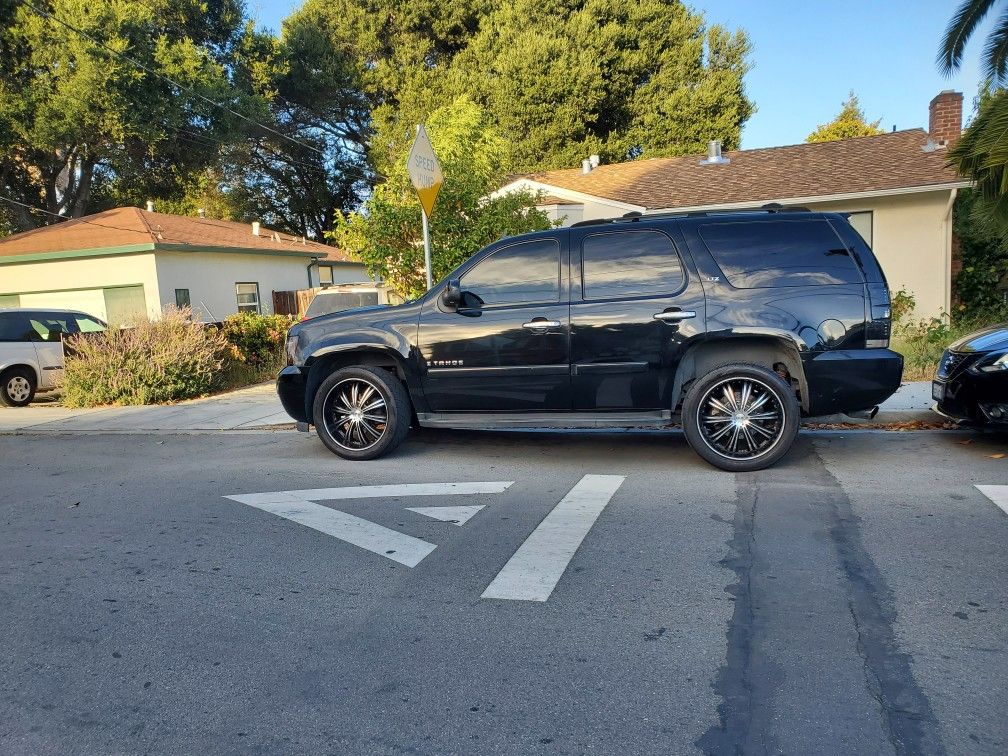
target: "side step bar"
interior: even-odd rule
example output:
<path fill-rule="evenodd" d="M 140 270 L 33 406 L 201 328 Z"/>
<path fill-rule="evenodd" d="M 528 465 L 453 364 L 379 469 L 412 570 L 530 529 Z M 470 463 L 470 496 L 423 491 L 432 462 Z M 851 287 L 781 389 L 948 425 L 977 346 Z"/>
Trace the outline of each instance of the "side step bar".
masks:
<path fill-rule="evenodd" d="M 421 427 L 444 428 L 577 428 L 634 427 L 644 425 L 666 425 L 671 422 L 672 414 L 669 410 L 644 412 L 581 413 L 577 412 L 501 413 L 417 413 Z"/>

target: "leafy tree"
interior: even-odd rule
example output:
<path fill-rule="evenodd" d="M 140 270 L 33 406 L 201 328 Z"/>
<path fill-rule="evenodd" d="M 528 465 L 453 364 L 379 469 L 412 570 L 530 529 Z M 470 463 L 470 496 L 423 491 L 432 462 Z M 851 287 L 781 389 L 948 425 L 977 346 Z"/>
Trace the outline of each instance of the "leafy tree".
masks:
<path fill-rule="evenodd" d="M 446 177 L 430 221 L 433 279 L 438 280 L 485 245 L 501 237 L 551 227 L 548 218 L 535 208 L 536 197 L 525 192 L 488 197 L 501 184 L 501 166 L 507 146 L 487 123 L 484 112 L 468 98 L 462 97 L 432 112 L 426 127 Z M 414 298 L 425 291 L 424 253 L 421 226 L 421 206 L 406 171 L 406 159 L 414 135 L 411 129 L 379 131 L 373 139 L 374 149 L 381 153 L 378 159 L 387 169 L 387 179 L 376 186 L 360 212 L 340 217 L 331 236 L 343 248 L 357 255 L 366 265 L 370 274 L 381 278 L 401 295 Z"/>
<path fill-rule="evenodd" d="M 967 317 L 999 314 L 1004 316 L 1004 302 L 1000 284 L 1002 278 L 1008 271 L 1008 250 L 1002 237 L 982 222 L 977 222 L 975 206 L 977 199 L 975 191 L 971 189 L 964 189 L 957 196 L 953 212 L 955 234 L 959 242 L 959 251 L 962 267 L 953 282 L 953 292 L 958 304 L 957 316 L 966 315 Z"/>
<path fill-rule="evenodd" d="M 5 21 L 0 38 L 0 192 L 24 204 L 71 218 L 114 203 L 123 186 L 134 195 L 161 196 L 174 194 L 186 176 L 216 163 L 221 144 L 230 142 L 245 122 L 208 102 L 223 102 L 251 117 L 262 113 L 263 103 L 233 87 L 234 53 L 246 33 L 241 0 L 204 3 L 193 0 L 153 0 L 89 3 L 82 0 L 39 0 L 37 8 L 4 0 Z M 13 228 L 26 231 L 52 219 L 6 202 Z M 157 74 L 178 82 L 176 87 Z M 121 57 L 133 58 L 142 68 Z"/>
<path fill-rule="evenodd" d="M 424 120 L 429 112 L 464 95 L 482 107 L 490 124 L 510 139 L 504 165 L 511 171 L 575 165 L 591 152 L 608 161 L 701 152 L 710 138 L 720 138 L 728 149 L 738 146 L 742 126 L 754 110 L 742 88 L 750 45 L 742 32 L 730 33 L 716 25 L 711 26 L 679 1 L 649 0 L 629 4 L 618 0 L 520 0 L 504 4 L 475 0 L 399 2 L 395 0 L 308 0 L 304 7 L 330 17 L 358 58 L 363 90 L 373 108 L 372 117 L 376 131 L 400 130 Z"/>
<path fill-rule="evenodd" d="M 820 125 L 807 137 L 806 142 L 811 143 L 835 141 L 849 138 L 878 135 L 884 132 L 880 127 L 881 119 L 868 123 L 855 94 L 852 89 L 839 114 L 829 123 Z"/>
<path fill-rule="evenodd" d="M 357 206 L 374 178 L 367 159 L 367 142 L 371 135 L 369 105 L 362 91 L 362 72 L 355 57 L 347 52 L 350 42 L 344 35 L 344 26 L 334 27 L 332 17 L 310 4 L 285 19 L 280 39 L 260 40 L 258 50 L 249 49 L 245 59 L 257 62 L 264 72 L 265 84 L 253 80 L 248 83 L 270 101 L 269 121 L 273 131 L 258 131 L 245 146 L 226 153 L 223 183 L 233 201 L 248 216 L 265 221 L 274 228 L 322 240 L 338 214 Z"/>

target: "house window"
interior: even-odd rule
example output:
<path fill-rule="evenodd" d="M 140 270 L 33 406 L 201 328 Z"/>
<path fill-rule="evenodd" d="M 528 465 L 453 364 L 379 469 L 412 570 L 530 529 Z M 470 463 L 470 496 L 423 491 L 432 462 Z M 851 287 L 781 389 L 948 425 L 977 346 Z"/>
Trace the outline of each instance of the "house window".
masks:
<path fill-rule="evenodd" d="M 189 289 L 177 289 L 175 291 L 175 303 L 178 308 L 187 308 L 191 306 L 190 295 Z"/>
<path fill-rule="evenodd" d="M 257 282 L 238 282 L 236 286 L 237 303 L 239 312 L 247 312 L 260 313 L 259 286 Z"/>
<path fill-rule="evenodd" d="M 847 216 L 851 225 L 862 237 L 869 247 L 872 247 L 873 241 L 873 211 L 862 211 L 858 212 L 852 212 Z"/>
<path fill-rule="evenodd" d="M 333 285 L 333 272 L 331 266 L 323 265 L 319 265 L 319 279 L 321 287 L 327 287 Z"/>

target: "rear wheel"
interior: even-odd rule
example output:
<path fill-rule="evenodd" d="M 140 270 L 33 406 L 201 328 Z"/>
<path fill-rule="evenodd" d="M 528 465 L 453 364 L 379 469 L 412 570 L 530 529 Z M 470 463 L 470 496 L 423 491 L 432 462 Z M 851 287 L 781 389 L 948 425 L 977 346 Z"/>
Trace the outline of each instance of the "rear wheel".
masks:
<path fill-rule="evenodd" d="M 34 374 L 27 368 L 15 367 L 4 372 L 0 377 L 0 404 L 10 407 L 22 407 L 27 405 L 33 400 L 37 386 Z"/>
<path fill-rule="evenodd" d="M 323 382 L 316 394 L 313 407 L 313 422 L 320 438 L 330 451 L 346 459 L 367 460 L 380 457 L 396 448 L 404 439 L 409 429 L 411 414 L 411 404 L 405 388 L 395 375 L 379 368 L 361 367 L 348 367 L 336 371 Z"/>
<path fill-rule="evenodd" d="M 721 367 L 694 382 L 684 402 L 682 418 L 684 432 L 690 445 L 702 458 L 721 469 L 736 472 L 759 470 L 770 466 L 784 456 L 793 444 L 798 432 L 800 409 L 794 391 L 774 372 L 764 367 L 748 364 L 733 364 Z"/>

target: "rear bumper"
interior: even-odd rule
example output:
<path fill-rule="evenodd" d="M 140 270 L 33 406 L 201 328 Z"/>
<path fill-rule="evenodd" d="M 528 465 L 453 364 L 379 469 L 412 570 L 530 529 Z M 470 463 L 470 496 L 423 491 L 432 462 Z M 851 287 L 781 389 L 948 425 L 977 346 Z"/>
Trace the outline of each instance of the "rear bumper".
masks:
<path fill-rule="evenodd" d="M 860 350 L 840 350 L 808 355 L 802 362 L 808 387 L 808 414 L 816 416 L 870 409 L 888 399 L 900 387 L 903 368 L 903 356 L 888 349 L 864 349 Z"/>
<path fill-rule="evenodd" d="M 279 374 L 277 380 L 277 393 L 286 412 L 296 421 L 305 423 L 310 422 L 305 405 L 305 381 L 304 376 L 299 368 L 295 366 L 286 366 Z"/>

